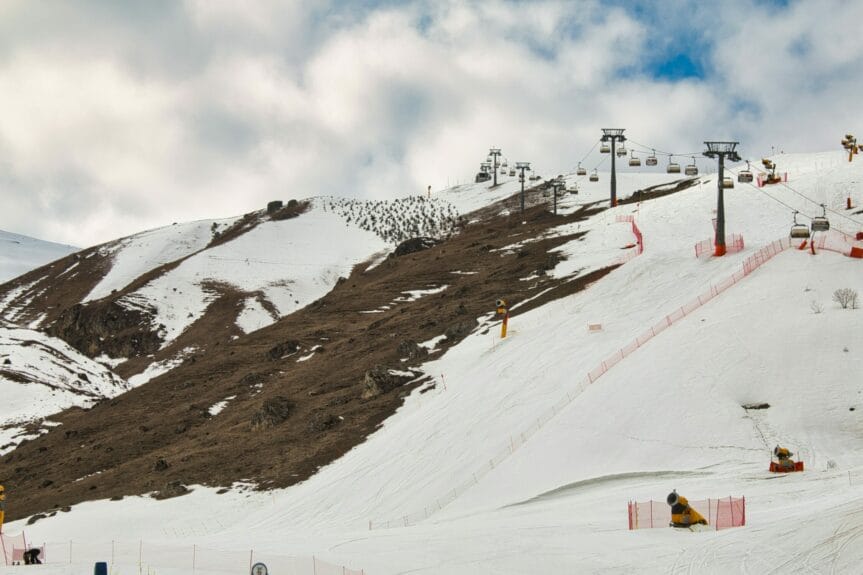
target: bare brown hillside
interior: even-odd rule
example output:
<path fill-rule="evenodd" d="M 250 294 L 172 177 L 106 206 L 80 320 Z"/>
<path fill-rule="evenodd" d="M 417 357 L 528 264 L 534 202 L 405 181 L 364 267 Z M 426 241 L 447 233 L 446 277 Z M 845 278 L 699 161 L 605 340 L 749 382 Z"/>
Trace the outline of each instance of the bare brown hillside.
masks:
<path fill-rule="evenodd" d="M 571 216 L 552 216 L 544 205 L 531 208 L 521 217 L 490 217 L 500 206 L 487 211 L 487 219 L 468 226 L 458 235 L 429 249 L 389 259 L 367 273 L 359 266 L 328 295 L 271 326 L 241 337 L 233 324 L 240 301 L 226 286 L 211 311 L 180 338 L 197 342 L 199 351 L 181 366 L 139 388 L 87 410 L 73 409 L 53 418 L 63 424 L 0 459 L 0 478 L 11 495 L 7 518 L 14 519 L 92 499 L 158 491 L 163 497 L 182 493 L 182 484 L 230 485 L 239 479 L 252 480 L 264 488 L 290 485 L 305 478 L 364 439 L 401 404 L 409 378 L 388 375 L 388 369 L 419 365 L 425 352 L 414 344 L 447 333 L 444 349 L 475 329 L 477 318 L 493 310 L 495 298 L 507 297 L 513 304 L 550 287 L 554 288 L 530 306 L 582 289 L 609 270 L 568 281 L 551 280 L 543 273 L 557 262 L 548 251 L 573 237 L 541 239 L 513 252 L 494 252 L 525 237 L 537 238 L 554 225 L 587 217 L 601 208 L 586 207 Z M 447 284 L 445 291 L 410 302 L 393 303 L 403 292 Z M 226 408 L 214 417 L 208 413 L 211 406 L 229 398 Z M 536 272 L 541 276 L 535 281 L 517 281 Z M 316 348 L 314 356 L 303 362 L 296 361 Z M 476 271 L 473 275 L 452 274 L 456 271 Z"/>

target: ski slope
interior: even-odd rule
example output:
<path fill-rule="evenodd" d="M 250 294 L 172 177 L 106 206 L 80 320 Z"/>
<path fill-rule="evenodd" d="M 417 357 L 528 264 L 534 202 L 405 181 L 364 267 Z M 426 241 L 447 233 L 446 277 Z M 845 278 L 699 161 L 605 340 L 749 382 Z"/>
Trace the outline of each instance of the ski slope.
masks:
<path fill-rule="evenodd" d="M 161 503 L 145 498 L 86 503 L 26 528 L 30 540 L 55 542 L 139 540 L 158 545 L 315 556 L 373 574 L 574 573 L 718 573 L 855 572 L 863 559 L 863 388 L 860 383 L 863 311 L 840 309 L 831 296 L 839 287 L 863 291 L 863 261 L 828 251 L 785 250 L 728 289 L 679 320 L 587 385 L 586 374 L 661 320 L 739 271 L 746 257 L 789 233 L 792 208 L 814 217 L 818 203 L 842 211 L 846 192 L 859 204 L 863 163 L 845 164 L 838 153 L 781 156 L 776 163 L 790 174 L 788 185 L 763 189 L 741 184 L 725 193 L 727 232 L 744 235 L 745 250 L 719 258 L 695 258 L 693 245 L 711 236 L 716 199 L 715 176 L 705 176 L 701 185 L 638 205 L 621 205 L 579 224 L 588 234 L 559 248 L 571 258 L 559 265 L 586 271 L 617 262 L 633 239 L 621 216 L 633 216 L 644 237 L 644 251 L 584 291 L 525 313 L 513 312 L 507 339 L 499 340 L 497 323 L 485 318 L 479 329 L 441 357 L 417 367 L 437 381 L 433 389 L 409 395 L 403 407 L 367 440 L 305 482 L 282 491 L 258 493 L 237 488 L 223 495 L 201 486 L 185 497 Z M 662 500 L 674 488 L 691 499 L 746 496 L 747 526 L 698 534 L 665 529 L 627 531 L 628 500 Z M 805 473 L 778 476 L 766 472 L 774 444 L 786 445 L 807 463 Z M 607 173 L 598 183 L 580 182 L 580 194 L 564 196 L 562 210 L 608 198 Z M 482 183 L 441 193 L 462 209 L 495 199 Z M 629 173 L 619 181 L 618 196 L 667 180 L 660 174 Z M 830 214 L 832 227 L 854 235 L 863 218 L 843 212 Z M 562 406 L 525 441 L 520 435 L 550 410 Z M 72 573 L 67 566 L 43 567 L 45 573 Z M 769 402 L 770 409 L 746 410 L 745 404 Z M 18 521 L 3 530 L 15 533 L 24 526 Z M 601 331 L 588 331 L 587 324 L 602 324 Z M 159 573 L 184 573 L 182 566 Z"/>
<path fill-rule="evenodd" d="M 0 283 L 3 283 L 48 263 L 77 251 L 76 247 L 41 240 L 0 230 Z"/>

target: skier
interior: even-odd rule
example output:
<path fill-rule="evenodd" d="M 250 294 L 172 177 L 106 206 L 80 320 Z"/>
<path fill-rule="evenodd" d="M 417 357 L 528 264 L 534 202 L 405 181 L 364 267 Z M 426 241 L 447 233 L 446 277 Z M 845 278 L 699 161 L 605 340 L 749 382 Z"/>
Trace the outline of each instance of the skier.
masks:
<path fill-rule="evenodd" d="M 671 508 L 671 521 L 670 526 L 688 528 L 695 524 L 708 525 L 704 517 L 690 506 L 686 498 L 677 494 L 675 489 L 667 498 L 667 502 Z"/>
<path fill-rule="evenodd" d="M 0 533 L 2 533 L 2 529 L 5 516 L 5 509 L 6 505 L 5 500 L 5 491 L 4 487 L 0 484 Z"/>

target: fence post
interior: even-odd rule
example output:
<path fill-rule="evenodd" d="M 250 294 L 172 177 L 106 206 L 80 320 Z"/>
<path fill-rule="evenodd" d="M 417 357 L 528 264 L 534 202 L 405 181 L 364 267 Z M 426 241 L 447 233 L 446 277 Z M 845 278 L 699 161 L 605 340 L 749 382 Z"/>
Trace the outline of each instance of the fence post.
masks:
<path fill-rule="evenodd" d="M 316 559 L 313 555 L 312 560 L 313 558 L 313 575 L 317 575 L 316 563 Z"/>
<path fill-rule="evenodd" d="M 139 539 L 139 572 L 141 571 L 143 563 L 143 541 Z"/>
<path fill-rule="evenodd" d="M 746 507 L 745 496 L 743 496 L 742 499 L 742 515 L 743 513 L 742 521 L 742 525 L 745 526 L 746 522 Z"/>
<path fill-rule="evenodd" d="M 651 498 L 650 503 L 650 525 L 652 529 L 653 527 L 653 501 Z"/>
<path fill-rule="evenodd" d="M 71 566 L 72 562 L 72 542 L 70 539 L 69 546 L 69 563 Z"/>
<path fill-rule="evenodd" d="M 731 495 L 730 497 L 729 495 L 729 502 L 731 518 L 731 527 L 735 526 L 734 521 L 734 508 Z"/>
<path fill-rule="evenodd" d="M 193 549 L 192 566 L 192 570 L 194 574 L 196 570 L 196 544 L 193 544 Z"/>

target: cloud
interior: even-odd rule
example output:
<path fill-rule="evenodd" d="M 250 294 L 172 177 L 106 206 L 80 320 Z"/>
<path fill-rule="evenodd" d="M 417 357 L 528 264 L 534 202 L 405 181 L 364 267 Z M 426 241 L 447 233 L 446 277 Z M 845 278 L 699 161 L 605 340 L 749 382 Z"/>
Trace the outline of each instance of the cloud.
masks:
<path fill-rule="evenodd" d="M 0 7 L 0 202 L 0 228 L 61 242 L 88 245 L 171 222 L 234 215 L 263 207 L 268 200 L 327 194 L 376 198 L 396 197 L 471 179 L 489 146 L 501 147 L 509 161 L 530 160 L 543 176 L 572 169 L 594 145 L 602 127 L 625 127 L 631 140 L 664 150 L 695 153 L 706 138 L 738 138 L 745 154 L 757 157 L 773 146 L 798 151 L 831 149 L 839 135 L 851 130 L 863 78 L 861 44 L 853 40 L 863 9 L 858 3 L 835 0 L 781 3 L 737 0 L 715 4 L 692 2 L 507 1 L 323 2 L 260 1 L 253 6 L 222 0 L 132 3 L 68 1 L 58 7 L 18 0 Z M 691 64 L 690 74 L 662 68 L 676 58 Z M 602 160 L 596 153 L 583 164 L 591 168 Z"/>

